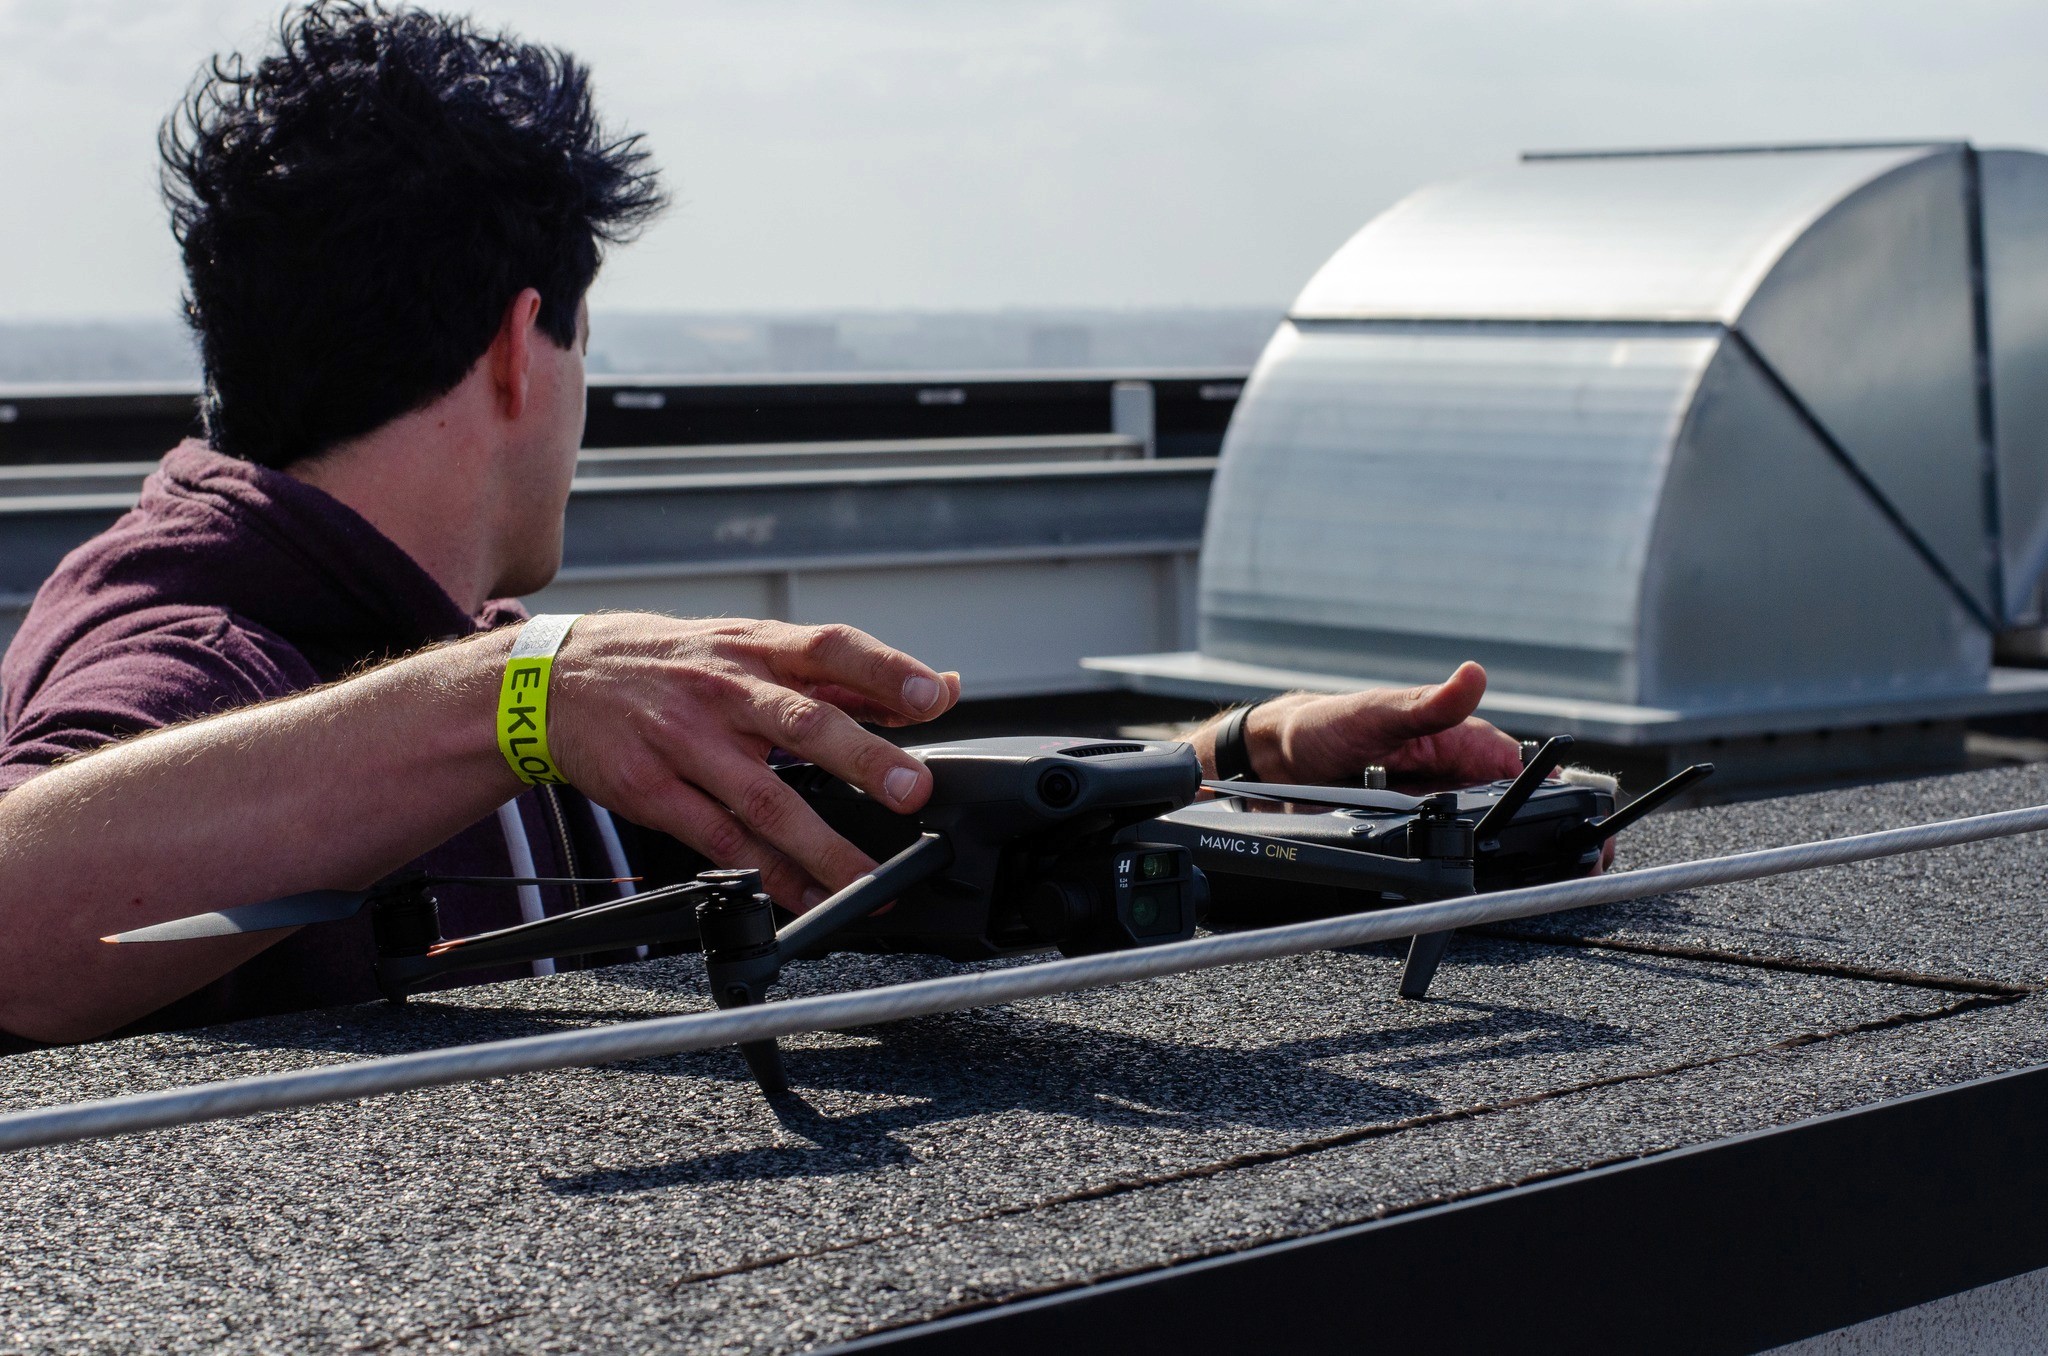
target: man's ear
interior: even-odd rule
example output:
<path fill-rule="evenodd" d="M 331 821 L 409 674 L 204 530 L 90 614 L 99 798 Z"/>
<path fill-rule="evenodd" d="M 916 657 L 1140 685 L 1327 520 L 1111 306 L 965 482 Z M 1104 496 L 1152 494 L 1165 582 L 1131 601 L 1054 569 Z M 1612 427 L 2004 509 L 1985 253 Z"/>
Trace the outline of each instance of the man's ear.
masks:
<path fill-rule="evenodd" d="M 508 305 L 486 357 L 501 410 L 507 419 L 516 420 L 523 414 L 530 394 L 534 345 L 539 337 L 538 321 L 541 299 L 536 289 L 528 288 L 518 293 Z"/>

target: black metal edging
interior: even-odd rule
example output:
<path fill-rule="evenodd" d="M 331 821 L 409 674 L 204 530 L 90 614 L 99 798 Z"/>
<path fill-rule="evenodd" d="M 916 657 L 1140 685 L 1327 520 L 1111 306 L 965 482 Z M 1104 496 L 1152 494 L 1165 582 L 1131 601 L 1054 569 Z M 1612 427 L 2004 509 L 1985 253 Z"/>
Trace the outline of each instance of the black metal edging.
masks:
<path fill-rule="evenodd" d="M 1387 1351 L 1755 1352 L 2048 1266 L 2048 1065 L 1320 1234 L 876 1335 L 834 1350 L 901 1353 L 1120 1353 Z"/>
<path fill-rule="evenodd" d="M 1215 456 L 1247 374 L 1241 369 L 1107 369 L 1082 372 L 856 373 L 743 376 L 605 375 L 589 381 L 585 447 L 608 448 L 813 441 L 1046 435 L 1111 431 L 1114 388 L 1122 381 L 1141 380 L 1153 388 L 1153 443 L 1159 457 Z M 0 465 L 31 465 L 156 458 L 182 438 L 198 434 L 196 388 L 96 386 L 0 387 Z"/>

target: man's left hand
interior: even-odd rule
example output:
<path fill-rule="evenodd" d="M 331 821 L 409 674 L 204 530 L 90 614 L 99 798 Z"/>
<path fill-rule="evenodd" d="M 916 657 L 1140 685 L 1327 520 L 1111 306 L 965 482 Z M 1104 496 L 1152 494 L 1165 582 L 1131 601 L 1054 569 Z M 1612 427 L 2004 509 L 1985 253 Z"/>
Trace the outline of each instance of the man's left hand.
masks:
<path fill-rule="evenodd" d="M 1254 780 L 1310 784 L 1355 781 L 1366 766 L 1377 765 L 1406 780 L 1464 786 L 1517 776 L 1522 766 L 1518 741 L 1473 715 L 1486 689 L 1486 674 L 1479 664 L 1467 661 L 1443 683 L 1404 689 L 1383 688 L 1338 695 L 1292 693 L 1267 702 L 1250 712 L 1244 733 Z M 1211 776 L 1214 770 L 1214 723 L 1194 736 Z"/>

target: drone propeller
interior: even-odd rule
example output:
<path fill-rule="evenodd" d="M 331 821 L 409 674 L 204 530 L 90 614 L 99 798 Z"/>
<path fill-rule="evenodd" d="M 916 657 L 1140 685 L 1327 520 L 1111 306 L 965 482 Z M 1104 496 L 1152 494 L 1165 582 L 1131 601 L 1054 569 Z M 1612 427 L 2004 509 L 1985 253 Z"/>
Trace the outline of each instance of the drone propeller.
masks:
<path fill-rule="evenodd" d="M 103 942 L 116 943 L 183 941 L 286 928 L 346 919 L 358 913 L 371 895 L 368 891 L 315 890 L 221 911 L 200 914 L 100 938 Z"/>
<path fill-rule="evenodd" d="M 373 896 L 441 884 L 480 884 L 514 886 L 549 884 L 616 884 L 637 878 L 441 876 L 408 876 L 380 889 L 363 891 L 315 890 L 215 912 L 204 913 L 100 938 L 105 943 L 180 941 L 297 927 L 352 918 Z"/>
<path fill-rule="evenodd" d="M 1557 735 L 1545 742 L 1526 762 L 1522 771 L 1474 826 L 1475 843 L 1483 844 L 1493 839 L 1511 821 L 1552 771 L 1560 765 L 1575 741 L 1572 735 Z"/>
<path fill-rule="evenodd" d="M 1624 808 L 1599 820 L 1587 822 L 1572 838 L 1572 845 L 1580 850 L 1605 842 L 1624 829 L 1646 817 L 1683 791 L 1712 774 L 1715 768 L 1713 763 L 1700 763 L 1689 766 L 1636 799 Z"/>
<path fill-rule="evenodd" d="M 1423 802 L 1420 798 L 1386 790 L 1234 781 L 1203 781 L 1202 787 L 1219 795 L 1277 802 L 1323 805 L 1342 808 L 1408 813 L 1417 810 Z"/>

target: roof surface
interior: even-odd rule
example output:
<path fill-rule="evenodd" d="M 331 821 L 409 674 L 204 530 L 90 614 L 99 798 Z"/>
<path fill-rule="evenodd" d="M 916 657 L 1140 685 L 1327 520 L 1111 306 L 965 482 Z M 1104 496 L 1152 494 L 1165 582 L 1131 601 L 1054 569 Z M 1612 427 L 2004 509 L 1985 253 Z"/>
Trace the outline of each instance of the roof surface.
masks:
<path fill-rule="evenodd" d="M 2048 841 L 2035 837 L 1517 924 L 1517 936 L 1461 937 L 1423 1004 L 1396 999 L 1397 953 L 1382 946 L 1244 967 L 790 1043 L 788 1064 L 801 1101 L 771 1109 L 731 1050 L 523 1077 L 1 1157 L 0 1350 L 164 1349 L 797 1350 L 997 1301 L 1287 1238 L 2048 1060 L 2047 942 L 2039 923 Z M 462 991 L 398 1008 L 371 1006 L 0 1059 L 0 1106 L 8 1109 L 706 1006 L 698 963 L 685 958 Z M 2025 768 L 1685 812 L 1642 825 L 1623 850 L 1625 867 L 2048 801 L 2048 770 Z M 942 972 L 940 961 L 842 957 L 794 971 L 797 991 L 847 987 Z"/>

